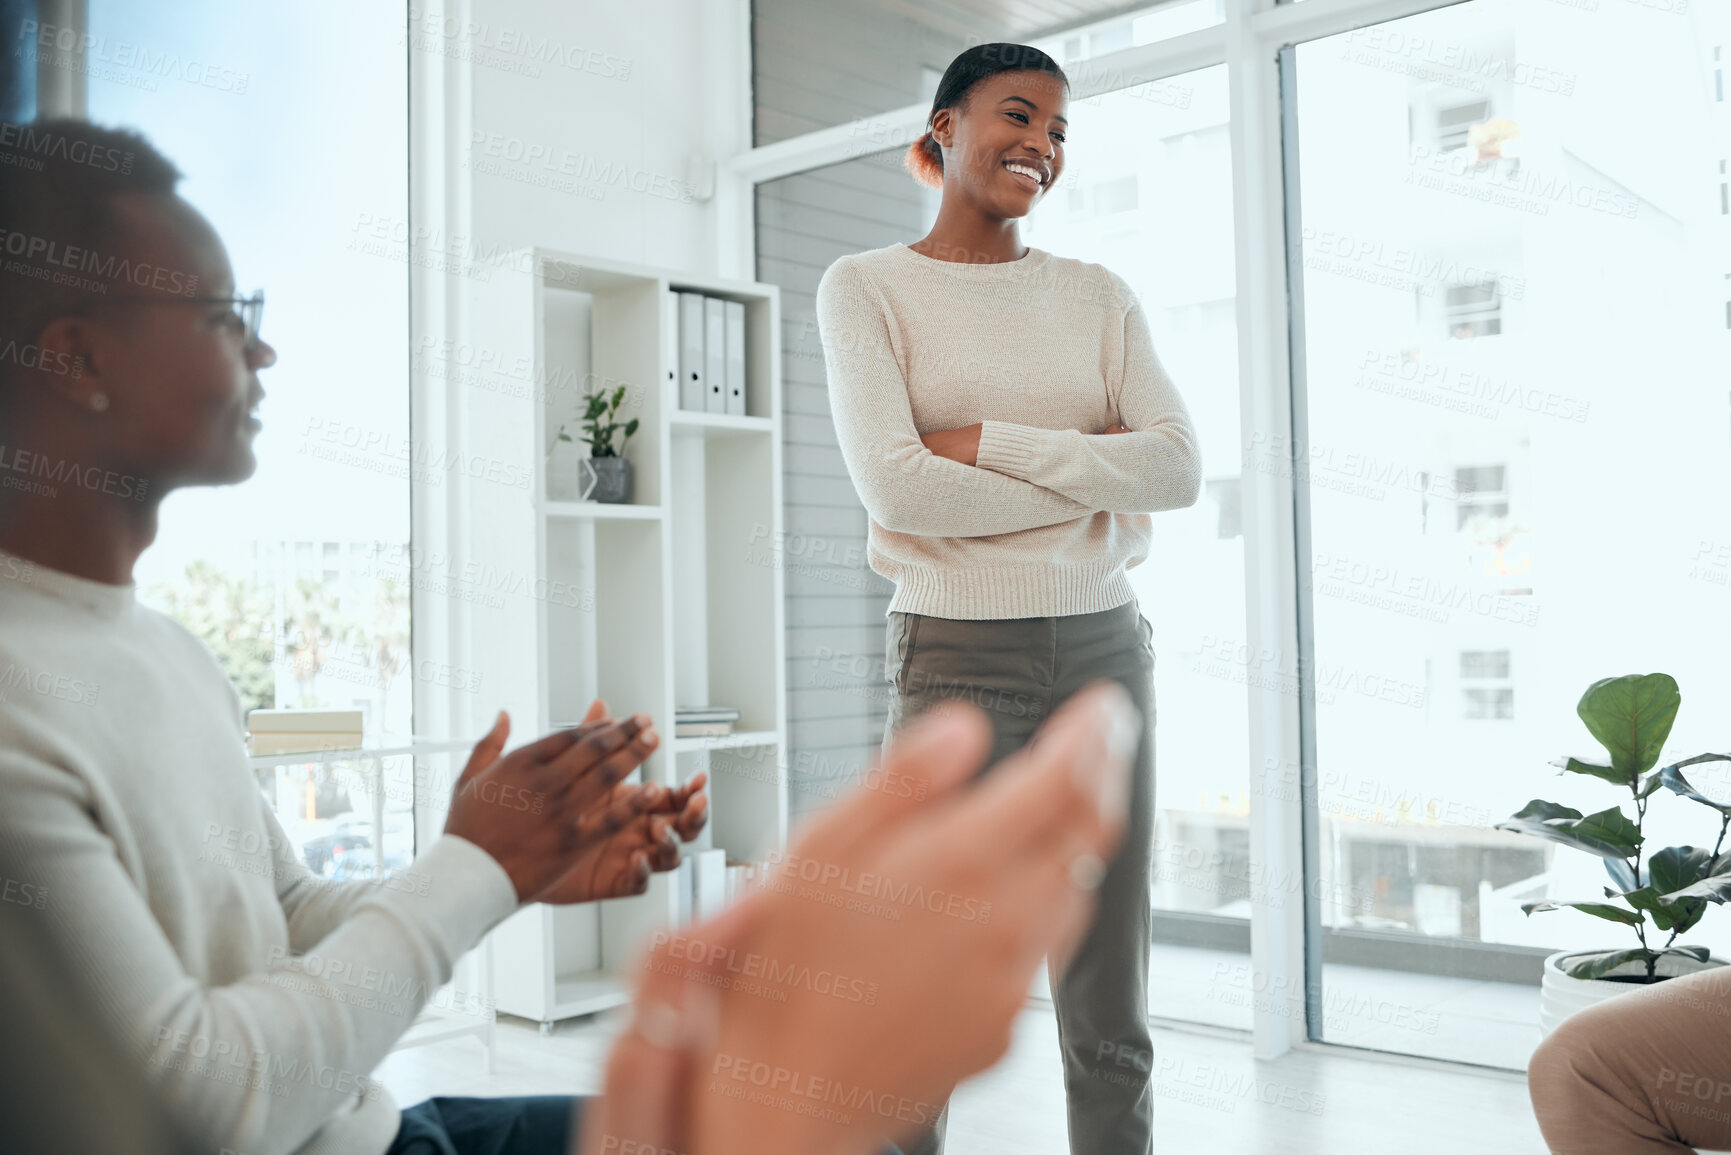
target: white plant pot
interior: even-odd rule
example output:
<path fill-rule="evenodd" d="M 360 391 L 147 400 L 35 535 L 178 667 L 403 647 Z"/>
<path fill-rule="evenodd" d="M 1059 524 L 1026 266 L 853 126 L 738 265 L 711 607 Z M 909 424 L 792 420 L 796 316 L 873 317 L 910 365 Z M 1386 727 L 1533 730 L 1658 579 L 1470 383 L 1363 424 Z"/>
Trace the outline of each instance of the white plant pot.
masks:
<path fill-rule="evenodd" d="M 1568 975 L 1560 967 L 1564 960 L 1597 951 L 1566 950 L 1552 954 L 1545 959 L 1541 986 L 1540 1021 L 1541 1037 L 1548 1036 L 1563 1020 L 1580 1011 L 1619 995 L 1646 989 L 1646 985 L 1601 979 L 1583 980 Z M 1666 955 L 1657 962 L 1656 973 L 1672 978 L 1683 977 L 1725 965 L 1723 960 L 1712 958 L 1703 963 L 1683 955 Z M 1611 975 L 1640 975 L 1645 973 L 1645 962 L 1635 960 L 1613 969 Z"/>
<path fill-rule="evenodd" d="M 546 483 L 547 497 L 552 500 L 575 500 L 579 499 L 581 462 L 587 452 L 587 446 L 574 441 L 555 441 L 548 456 Z"/>

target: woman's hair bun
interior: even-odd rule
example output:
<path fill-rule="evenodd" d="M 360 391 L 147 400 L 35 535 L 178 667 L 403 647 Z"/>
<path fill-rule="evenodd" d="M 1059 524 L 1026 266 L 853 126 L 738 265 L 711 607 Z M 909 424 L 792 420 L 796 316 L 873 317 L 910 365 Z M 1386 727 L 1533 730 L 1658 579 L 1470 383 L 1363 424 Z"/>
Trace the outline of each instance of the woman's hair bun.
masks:
<path fill-rule="evenodd" d="M 916 181 L 931 188 L 942 189 L 944 182 L 942 150 L 928 130 L 910 145 L 904 156 L 904 165 Z"/>

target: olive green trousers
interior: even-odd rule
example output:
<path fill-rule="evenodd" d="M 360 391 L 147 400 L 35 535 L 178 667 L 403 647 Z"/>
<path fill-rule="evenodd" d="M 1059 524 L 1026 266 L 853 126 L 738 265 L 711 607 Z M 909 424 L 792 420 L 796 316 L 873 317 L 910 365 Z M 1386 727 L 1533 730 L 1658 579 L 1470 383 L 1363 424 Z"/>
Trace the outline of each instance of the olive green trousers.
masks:
<path fill-rule="evenodd" d="M 1125 837 L 1098 891 L 1098 912 L 1063 975 L 1053 975 L 1053 994 L 1065 1075 L 1070 1149 L 1073 1155 L 1147 1155 L 1151 1150 L 1153 1096 L 1148 1084 L 1153 1059 L 1146 1007 L 1151 935 L 1152 840 L 1154 804 L 1154 656 L 1149 625 L 1133 601 L 1109 610 L 1079 615 L 995 620 L 961 620 L 891 611 L 887 626 L 886 679 L 893 684 L 884 749 L 898 729 L 941 700 L 960 697 L 979 707 L 992 722 L 996 738 L 982 773 L 1025 744 L 1048 715 L 1067 698 L 1097 677 L 1120 681 L 1143 716 L 1144 726 L 1132 767 L 1133 783 Z M 936 1155 L 943 1150 L 947 1104 L 933 1129 L 903 1141 L 907 1155 Z"/>

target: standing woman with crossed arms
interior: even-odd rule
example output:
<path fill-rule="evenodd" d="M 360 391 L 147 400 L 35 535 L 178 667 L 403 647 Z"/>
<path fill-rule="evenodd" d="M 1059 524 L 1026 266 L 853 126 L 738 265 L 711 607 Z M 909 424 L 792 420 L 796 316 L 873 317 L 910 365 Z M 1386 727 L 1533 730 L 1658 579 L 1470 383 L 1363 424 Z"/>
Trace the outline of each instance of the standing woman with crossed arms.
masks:
<path fill-rule="evenodd" d="M 841 257 L 823 274 L 816 300 L 833 416 L 845 464 L 869 515 L 868 564 L 896 584 L 887 616 L 886 678 L 894 684 L 885 739 L 944 697 L 964 697 L 987 711 L 996 736 L 989 766 L 1026 743 L 1047 713 L 1094 677 L 1118 679 L 1143 715 L 1125 839 L 1110 864 L 1079 855 L 1074 873 L 1100 891 L 1097 917 L 1070 958 L 1051 960 L 1066 1085 L 1070 1147 L 1074 1155 L 1140 1155 L 1151 1150 L 1150 1040 L 1146 996 L 1151 930 L 1154 668 L 1151 632 L 1124 572 L 1148 557 L 1152 513 L 1191 506 L 1201 486 L 1197 439 L 1184 404 L 1155 354 L 1141 306 L 1125 280 L 1098 264 L 1064 258 L 1021 244 L 1017 223 L 1054 186 L 1063 168 L 1068 82 L 1058 64 L 1034 47 L 999 43 L 970 47 L 949 65 L 936 92 L 927 133 L 908 150 L 907 165 L 917 180 L 943 190 L 937 221 L 925 239 Z M 931 1155 L 942 1150 L 946 1112 L 911 1151 Z"/>

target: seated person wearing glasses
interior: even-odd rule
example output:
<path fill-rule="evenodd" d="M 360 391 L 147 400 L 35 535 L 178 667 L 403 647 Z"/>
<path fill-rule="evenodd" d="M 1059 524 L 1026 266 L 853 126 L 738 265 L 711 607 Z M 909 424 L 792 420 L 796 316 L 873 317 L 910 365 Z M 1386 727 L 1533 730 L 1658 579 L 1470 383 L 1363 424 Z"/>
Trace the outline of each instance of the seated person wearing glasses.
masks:
<path fill-rule="evenodd" d="M 652 871 L 672 868 L 707 816 L 701 777 L 679 791 L 621 782 L 659 743 L 647 716 L 611 720 L 597 701 L 583 724 L 505 753 L 506 718 L 477 746 L 456 787 L 444 834 L 399 878 L 334 884 L 314 877 L 296 857 L 249 770 L 237 694 L 211 654 L 186 629 L 137 602 L 133 566 L 155 536 L 160 502 L 178 487 L 235 484 L 253 473 L 260 374 L 277 356 L 258 336 L 262 297 L 236 298 L 227 252 L 209 222 L 175 193 L 178 171 L 143 139 L 71 120 L 30 124 L 42 168 L 0 167 L 0 221 L 8 263 L 0 271 L 0 814 L 0 874 L 12 898 L 25 892 L 93 1010 L 137 1057 L 175 1123 L 197 1144 L 249 1152 L 564 1151 L 573 1122 L 570 1098 L 433 1100 L 401 1113 L 369 1074 L 484 933 L 525 902 L 575 903 L 641 891 Z M 130 166 L 90 164 L 92 157 L 125 155 Z M 504 797 L 537 799 L 532 807 L 499 804 Z"/>

